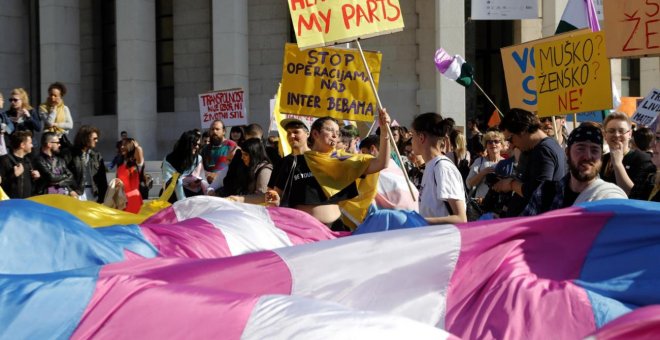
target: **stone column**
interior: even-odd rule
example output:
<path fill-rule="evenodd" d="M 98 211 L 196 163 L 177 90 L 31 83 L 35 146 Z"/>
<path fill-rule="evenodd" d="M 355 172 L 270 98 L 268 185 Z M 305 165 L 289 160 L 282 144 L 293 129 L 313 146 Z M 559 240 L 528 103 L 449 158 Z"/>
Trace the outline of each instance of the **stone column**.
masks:
<path fill-rule="evenodd" d="M 157 89 L 156 85 L 155 0 L 116 0 L 117 61 L 117 131 L 126 130 L 129 135 L 137 140 L 143 148 L 146 159 L 156 159 L 156 138 L 157 114 L 156 107 Z"/>
<path fill-rule="evenodd" d="M 459 0 L 435 0 L 435 49 L 442 47 L 449 53 L 453 55 L 458 54 L 464 57 L 465 51 L 464 2 Z M 446 118 L 450 117 L 455 120 L 457 126 L 465 126 L 466 118 L 466 111 L 465 88 L 457 83 L 447 79 L 434 68 L 433 69 L 435 73 L 436 95 L 437 100 L 436 105 L 436 111 L 441 114 Z"/>
<path fill-rule="evenodd" d="M 243 88 L 245 92 L 245 106 L 248 113 L 248 120 L 252 121 L 249 108 L 249 72 L 248 35 L 248 1 L 222 0 L 212 0 L 212 32 L 213 86 L 214 90 L 234 88 Z"/>
<path fill-rule="evenodd" d="M 48 1 L 39 1 L 40 67 L 40 80 L 41 98 L 31 97 L 31 103 L 36 107 L 45 100 L 48 94 L 47 89 L 51 83 L 58 81 L 64 84 L 67 88 L 67 93 L 64 100 L 70 110 L 75 124 L 80 116 L 81 67 L 80 48 L 80 9 L 79 0 L 72 0 L 58 1 L 50 0 Z M 68 137 L 73 138 L 74 134 Z M 71 132 L 75 133 L 75 129 Z"/>
<path fill-rule="evenodd" d="M 543 37 L 548 37 L 554 35 L 558 24 L 561 19 L 564 10 L 569 0 L 547 0 L 542 2 L 542 31 Z"/>
<path fill-rule="evenodd" d="M 652 89 L 656 88 L 660 88 L 660 84 L 658 83 L 658 79 L 660 79 L 660 57 L 653 57 L 649 58 L 640 58 L 640 96 L 646 96 Z"/>

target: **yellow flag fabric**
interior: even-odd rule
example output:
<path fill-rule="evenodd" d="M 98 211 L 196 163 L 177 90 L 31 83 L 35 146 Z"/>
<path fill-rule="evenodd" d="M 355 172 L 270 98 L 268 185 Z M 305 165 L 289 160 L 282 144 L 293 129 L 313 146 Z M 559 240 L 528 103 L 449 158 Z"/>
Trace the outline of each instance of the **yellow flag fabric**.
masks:
<path fill-rule="evenodd" d="M 0 189 L 0 200 L 8 200 L 10 199 L 7 195 L 2 188 L 1 186 Z"/>
<path fill-rule="evenodd" d="M 288 142 L 287 137 L 287 132 L 281 125 L 281 121 L 285 118 L 280 111 L 278 103 L 279 103 L 279 98 L 281 94 L 281 82 L 278 87 L 277 95 L 276 95 L 274 108 L 272 113 L 276 121 L 277 129 L 280 139 L 278 145 L 280 156 L 284 157 L 292 152 L 291 147 Z"/>
<path fill-rule="evenodd" d="M 354 182 L 356 182 L 359 195 L 350 200 L 340 202 L 339 206 L 342 210 L 344 223 L 353 229 L 365 219 L 369 206 L 375 197 L 376 193 L 378 178 L 378 173 L 367 175 L 360 179 L 374 157 L 370 155 L 360 154 L 351 154 L 340 150 L 329 153 L 324 153 L 313 151 L 309 151 L 304 154 L 307 163 L 315 178 L 324 191 L 325 195 L 330 197 L 336 194 Z"/>
<path fill-rule="evenodd" d="M 66 211 L 70 213 L 89 225 L 94 228 L 112 225 L 139 224 L 143 222 L 148 218 L 159 211 L 172 205 L 168 201 L 174 190 L 179 174 L 175 173 L 171 182 L 159 199 L 145 202 L 141 208 L 138 214 L 131 213 L 111 208 L 95 202 L 85 201 L 81 201 L 75 198 L 69 196 L 52 194 L 31 197 L 28 199 L 33 201 Z"/>

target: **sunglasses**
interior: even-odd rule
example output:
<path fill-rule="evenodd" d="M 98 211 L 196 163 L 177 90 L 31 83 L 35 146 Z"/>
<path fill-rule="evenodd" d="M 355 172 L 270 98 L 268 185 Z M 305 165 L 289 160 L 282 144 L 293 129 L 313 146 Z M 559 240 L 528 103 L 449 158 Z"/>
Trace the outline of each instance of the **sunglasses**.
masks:
<path fill-rule="evenodd" d="M 10 98 L 9 101 L 12 102 L 17 102 L 21 100 L 17 98 L 16 98 Z"/>
<path fill-rule="evenodd" d="M 489 140 L 485 143 L 490 144 L 499 144 L 502 142 L 499 140 Z"/>

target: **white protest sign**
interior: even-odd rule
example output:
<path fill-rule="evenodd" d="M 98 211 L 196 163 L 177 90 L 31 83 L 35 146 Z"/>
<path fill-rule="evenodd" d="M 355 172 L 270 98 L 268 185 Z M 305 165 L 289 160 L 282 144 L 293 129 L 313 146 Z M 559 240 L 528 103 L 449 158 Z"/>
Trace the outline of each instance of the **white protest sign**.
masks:
<path fill-rule="evenodd" d="M 538 0 L 472 0 L 471 7 L 471 14 L 470 19 L 475 20 L 506 20 L 529 19 L 534 19 L 539 17 L 538 12 Z"/>
<path fill-rule="evenodd" d="M 244 103 L 244 90 L 239 88 L 237 89 L 232 89 L 215 91 L 198 94 L 199 102 L 201 126 L 204 129 L 208 129 L 213 121 L 217 119 L 223 120 L 224 126 L 235 126 L 247 124 L 247 116 Z"/>
<path fill-rule="evenodd" d="M 635 113 L 632 118 L 632 121 L 642 125 L 647 126 L 652 123 L 658 114 L 660 110 L 660 90 L 654 88 L 639 104 Z"/>

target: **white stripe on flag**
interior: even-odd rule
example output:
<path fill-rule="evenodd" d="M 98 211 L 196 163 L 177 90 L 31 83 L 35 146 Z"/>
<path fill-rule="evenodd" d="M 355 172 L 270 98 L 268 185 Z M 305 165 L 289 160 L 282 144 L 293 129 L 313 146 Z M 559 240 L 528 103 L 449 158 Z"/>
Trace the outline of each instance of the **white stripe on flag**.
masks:
<path fill-rule="evenodd" d="M 267 295 L 260 298 L 249 318 L 241 338 L 245 340 L 256 339 L 391 339 L 447 339 L 450 335 L 442 330 L 406 318 L 378 313 L 353 310 L 332 302 L 322 301 L 296 296 Z"/>
<path fill-rule="evenodd" d="M 290 246 L 293 244 L 284 231 L 277 228 L 272 221 L 265 207 L 257 205 L 237 203 L 219 197 L 201 196 L 195 196 L 181 201 L 177 201 L 173 206 L 176 215 L 179 220 L 194 218 L 201 218 L 212 224 L 223 233 L 232 255 L 238 255 L 258 251 Z"/>
<path fill-rule="evenodd" d="M 460 247 L 460 234 L 457 228 L 451 225 L 436 226 L 359 235 L 333 240 L 275 250 L 287 264 L 290 269 L 293 285 L 291 294 L 337 302 L 349 308 L 360 310 L 381 312 L 405 317 L 444 329 L 447 289 L 459 255 Z"/>

